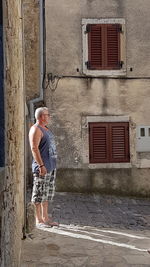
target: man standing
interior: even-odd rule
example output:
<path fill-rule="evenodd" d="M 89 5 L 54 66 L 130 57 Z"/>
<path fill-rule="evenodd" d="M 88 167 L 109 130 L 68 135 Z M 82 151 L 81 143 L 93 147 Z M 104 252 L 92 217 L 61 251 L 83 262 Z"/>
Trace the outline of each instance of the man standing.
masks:
<path fill-rule="evenodd" d="M 34 179 L 33 183 L 32 200 L 35 206 L 36 216 L 36 224 L 40 226 L 48 226 L 46 227 L 58 226 L 58 223 L 52 221 L 52 218 L 49 218 L 48 213 L 48 201 L 53 199 L 55 189 L 56 167 L 56 159 L 57 157 L 56 152 L 56 148 L 54 138 L 54 136 L 47 126 L 50 118 L 50 115 L 47 107 L 41 107 L 36 109 L 35 114 L 36 122 L 31 128 L 29 132 L 29 140 L 32 153 L 33 156 L 32 169 Z"/>

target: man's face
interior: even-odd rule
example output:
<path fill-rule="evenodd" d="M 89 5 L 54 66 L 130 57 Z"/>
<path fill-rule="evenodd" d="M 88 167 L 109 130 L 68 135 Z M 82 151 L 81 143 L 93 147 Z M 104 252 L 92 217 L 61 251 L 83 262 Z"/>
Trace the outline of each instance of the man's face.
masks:
<path fill-rule="evenodd" d="M 50 115 L 48 110 L 44 110 L 42 115 L 41 116 L 42 121 L 43 123 L 48 124 L 48 123 L 50 119 Z"/>

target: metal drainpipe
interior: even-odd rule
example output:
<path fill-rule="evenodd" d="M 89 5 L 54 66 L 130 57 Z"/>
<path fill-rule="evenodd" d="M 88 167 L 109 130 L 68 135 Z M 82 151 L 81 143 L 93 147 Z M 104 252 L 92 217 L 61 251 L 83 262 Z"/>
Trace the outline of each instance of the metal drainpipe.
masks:
<path fill-rule="evenodd" d="M 43 63 L 43 56 L 44 52 L 43 45 L 43 5 L 44 7 L 43 2 L 43 0 L 41 0 L 39 1 L 40 7 L 40 26 L 39 24 L 40 31 L 40 35 L 39 33 L 40 37 L 40 93 L 38 98 L 33 99 L 29 101 L 30 115 L 30 119 L 32 124 L 34 124 L 34 104 L 39 102 L 42 101 L 43 101 L 43 75 L 44 77 L 43 69 L 44 71 L 43 65 L 44 61 Z"/>

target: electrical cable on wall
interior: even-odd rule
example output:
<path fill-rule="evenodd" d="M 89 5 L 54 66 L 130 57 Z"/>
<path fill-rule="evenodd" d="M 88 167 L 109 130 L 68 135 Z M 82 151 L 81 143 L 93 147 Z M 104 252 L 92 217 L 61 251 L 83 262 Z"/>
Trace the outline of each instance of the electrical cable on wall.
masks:
<path fill-rule="evenodd" d="M 47 76 L 47 83 L 45 87 L 43 88 L 46 89 L 49 87 L 52 91 L 55 91 L 57 89 L 58 83 L 61 77 L 56 75 L 51 74 L 53 73 L 48 73 Z"/>

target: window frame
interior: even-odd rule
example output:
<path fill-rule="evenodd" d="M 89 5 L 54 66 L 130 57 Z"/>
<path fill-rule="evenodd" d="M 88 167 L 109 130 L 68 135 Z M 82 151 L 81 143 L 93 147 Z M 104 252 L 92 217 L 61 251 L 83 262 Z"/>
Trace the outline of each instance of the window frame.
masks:
<path fill-rule="evenodd" d="M 119 163 L 123 162 L 123 163 L 127 162 L 128 163 L 130 162 L 130 158 L 129 147 L 130 146 L 129 139 L 129 122 L 90 122 L 89 125 L 89 162 L 90 164 L 105 163 Z M 103 140 L 103 142 L 99 143 L 98 144 L 98 139 Z M 119 135 L 117 143 L 116 141 L 116 137 Z M 118 155 L 119 152 L 120 158 Z M 95 150 L 94 152 L 94 148 L 95 146 Z M 114 148 L 114 153 L 113 151 Z"/>
<path fill-rule="evenodd" d="M 133 167 L 133 166 L 137 166 L 137 160 L 136 145 L 135 134 L 136 130 L 135 125 L 132 120 L 130 116 L 124 115 L 113 115 L 105 116 L 89 114 L 87 115 L 82 114 L 81 119 L 81 126 L 82 146 L 82 162 L 84 167 L 90 169 L 119 169 L 117 168 L 129 169 Z M 89 127 L 88 129 L 89 122 L 128 122 L 129 124 L 129 146 L 130 158 L 130 162 L 112 163 L 97 163 L 95 164 L 89 163 Z"/>
<path fill-rule="evenodd" d="M 83 48 L 82 46 L 83 52 L 83 72 L 85 75 L 98 77 L 99 76 L 105 76 L 112 77 L 125 76 L 126 74 L 126 66 L 125 47 L 125 20 L 123 19 L 82 19 L 82 40 Z M 87 63 L 89 58 L 88 39 L 89 38 L 87 32 L 87 25 L 91 25 L 92 24 L 120 24 L 122 28 L 122 33 L 120 33 L 120 62 L 123 62 L 123 64 L 121 68 L 119 69 L 96 69 L 92 70 L 88 68 Z"/>

